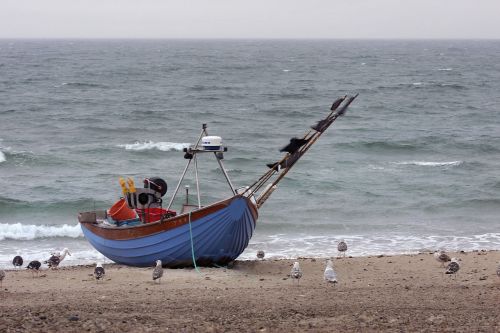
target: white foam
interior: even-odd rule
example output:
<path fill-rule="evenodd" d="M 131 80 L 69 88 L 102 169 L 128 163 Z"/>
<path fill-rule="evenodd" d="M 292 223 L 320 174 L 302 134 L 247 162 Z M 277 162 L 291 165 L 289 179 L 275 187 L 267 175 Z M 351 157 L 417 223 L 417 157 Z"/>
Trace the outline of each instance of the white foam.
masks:
<path fill-rule="evenodd" d="M 452 166 L 456 166 L 460 165 L 464 162 L 463 161 L 459 161 L 441 162 L 421 161 L 407 161 L 403 162 L 396 162 L 393 164 L 402 165 L 407 165 L 426 166 L 435 167 Z"/>
<path fill-rule="evenodd" d="M 132 144 L 117 145 L 127 150 L 139 151 L 152 150 L 154 149 L 162 151 L 181 151 L 185 148 L 187 148 L 191 145 L 189 143 L 185 143 L 163 142 L 158 142 L 149 141 L 145 142 L 136 142 Z"/>
<path fill-rule="evenodd" d="M 302 257 L 329 257 L 337 255 L 337 243 L 343 238 L 348 244 L 348 255 L 358 256 L 381 255 L 379 254 L 389 255 L 406 254 L 433 251 L 439 249 L 455 252 L 461 251 L 488 250 L 500 250 L 500 233 L 487 233 L 469 236 L 442 235 L 420 236 L 386 234 L 388 235 L 347 235 L 343 234 L 315 236 L 306 234 L 294 235 L 275 235 L 261 236 L 257 235 L 250 242 L 248 247 L 238 259 L 255 259 L 256 250 L 264 250 L 267 258 L 284 258 L 288 259 Z"/>
<path fill-rule="evenodd" d="M 287 69 L 284 69 L 281 71 L 285 72 L 289 72 L 291 70 Z"/>
<path fill-rule="evenodd" d="M 5 162 L 6 160 L 5 154 L 1 151 L 0 152 L 0 163 Z"/>
<path fill-rule="evenodd" d="M 371 164 L 367 166 L 369 167 L 367 168 L 369 168 L 373 170 L 384 170 L 386 169 L 382 166 L 379 166 Z"/>
<path fill-rule="evenodd" d="M 91 247 L 91 245 L 87 243 L 67 243 L 63 244 L 37 244 L 37 246 L 26 246 L 23 243 L 23 247 L 13 248 L 0 252 L 0 268 L 12 269 L 12 259 L 15 254 L 23 256 L 25 266 L 32 260 L 37 260 L 42 261 L 42 269 L 47 269 L 47 266 L 43 262 L 44 260 L 48 259 L 54 250 L 60 250 L 64 247 L 69 248 L 71 255 L 66 257 L 60 265 L 61 267 L 69 266 L 89 264 L 100 262 L 105 264 L 113 262 Z"/>
<path fill-rule="evenodd" d="M 79 225 L 67 225 L 67 224 L 55 226 L 39 225 L 27 225 L 19 223 L 11 224 L 0 223 L 0 240 L 10 239 L 11 240 L 31 240 L 43 238 L 58 237 L 65 237 L 76 238 L 84 236 Z"/>
<path fill-rule="evenodd" d="M 414 86 L 420 86 L 424 83 L 420 82 L 416 82 L 412 83 Z"/>
<path fill-rule="evenodd" d="M 450 68 L 439 68 L 438 71 L 451 71 L 454 69 Z"/>

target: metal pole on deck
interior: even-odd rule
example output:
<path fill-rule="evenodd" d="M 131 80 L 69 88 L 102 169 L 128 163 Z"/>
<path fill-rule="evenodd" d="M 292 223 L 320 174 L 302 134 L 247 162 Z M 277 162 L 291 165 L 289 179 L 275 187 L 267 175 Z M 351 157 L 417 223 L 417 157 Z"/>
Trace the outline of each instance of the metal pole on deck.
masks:
<path fill-rule="evenodd" d="M 182 182 L 184 178 L 188 168 L 190 164 L 192 159 L 189 159 L 187 164 L 178 183 L 174 192 L 167 208 L 167 210 L 170 210 L 171 206 L 172 205 L 175 198 Z M 202 130 L 198 139 L 194 147 L 196 148 L 198 145 L 205 132 L 206 134 L 206 124 L 202 124 Z"/>
<path fill-rule="evenodd" d="M 199 208 L 201 208 L 201 204 L 200 191 L 198 173 L 197 156 L 197 154 L 195 154 L 194 157 L 194 158 L 195 178 L 197 191 L 198 207 Z"/>
<path fill-rule="evenodd" d="M 236 195 L 236 192 L 233 185 L 232 184 L 226 171 L 224 167 L 221 158 L 216 154 L 218 153 L 214 153 L 214 154 L 225 177 L 230 187 L 233 194 Z"/>

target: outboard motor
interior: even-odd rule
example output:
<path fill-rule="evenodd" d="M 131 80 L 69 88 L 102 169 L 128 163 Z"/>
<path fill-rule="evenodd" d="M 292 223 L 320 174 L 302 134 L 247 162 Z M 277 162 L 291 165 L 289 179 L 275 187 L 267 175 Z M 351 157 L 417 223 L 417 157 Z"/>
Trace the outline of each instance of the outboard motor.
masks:
<path fill-rule="evenodd" d="M 129 207 L 133 209 L 141 209 L 141 210 L 150 208 L 161 207 L 162 203 L 162 197 L 166 194 L 167 190 L 167 183 L 163 179 L 156 177 L 146 178 L 144 181 L 144 188 L 136 188 L 134 193 L 130 193 L 127 197 L 127 202 Z"/>
<path fill-rule="evenodd" d="M 150 208 L 161 207 L 162 203 L 162 197 L 166 194 L 167 190 L 167 183 L 163 179 L 156 177 L 146 178 L 144 181 L 144 189 L 137 189 L 137 196 L 139 204 L 137 208 L 141 209 Z"/>

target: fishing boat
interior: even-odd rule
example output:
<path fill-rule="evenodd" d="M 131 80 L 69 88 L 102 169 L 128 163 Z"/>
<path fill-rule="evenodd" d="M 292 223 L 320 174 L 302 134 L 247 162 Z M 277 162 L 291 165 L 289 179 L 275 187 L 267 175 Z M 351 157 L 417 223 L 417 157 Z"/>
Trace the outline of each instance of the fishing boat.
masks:
<path fill-rule="evenodd" d="M 136 187 L 133 179 L 120 179 L 123 196 L 108 210 L 81 212 L 78 217 L 84 235 L 93 247 L 106 257 L 117 263 L 140 267 L 153 266 L 159 259 L 165 267 L 207 266 L 226 265 L 235 260 L 247 247 L 255 229 L 259 210 L 277 187 L 280 181 L 319 138 L 332 123 L 346 112 L 347 108 L 358 95 L 351 96 L 346 95 L 335 100 L 325 118 L 321 119 L 300 137 L 295 137 L 281 150 L 284 154 L 280 160 L 267 164 L 268 170 L 252 184 L 241 188 L 234 187 L 224 166 L 223 159 L 228 147 L 223 146 L 221 137 L 209 135 L 205 123 L 195 144 L 184 150 L 184 158 L 188 161 L 166 208 L 163 208 L 163 197 L 167 191 L 167 183 L 160 178 L 145 178 L 143 187 Z M 198 154 L 213 154 L 229 187 L 231 194 L 228 198 L 202 207 L 198 177 Z M 197 198 L 197 203 L 189 202 L 189 188 L 186 186 L 186 200 L 182 205 L 179 214 L 171 209 L 175 199 L 190 167 L 194 168 Z"/>

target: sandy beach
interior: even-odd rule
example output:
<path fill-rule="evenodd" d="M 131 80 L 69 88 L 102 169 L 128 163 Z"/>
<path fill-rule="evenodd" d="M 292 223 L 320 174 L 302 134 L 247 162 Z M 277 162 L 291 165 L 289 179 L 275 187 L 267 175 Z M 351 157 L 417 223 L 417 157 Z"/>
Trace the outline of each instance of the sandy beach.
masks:
<path fill-rule="evenodd" d="M 499 251 L 477 252 L 451 254 L 462 259 L 459 274 L 454 278 L 443 274 L 444 270 L 430 253 L 410 255 L 361 257 L 334 259 L 334 266 L 340 280 L 338 286 L 326 285 L 322 278 L 326 259 L 298 258 L 304 274 L 298 285 L 288 277 L 293 260 L 237 261 L 229 268 L 172 269 L 166 269 L 161 284 L 152 283 L 152 268 L 134 268 L 105 263 L 106 279 L 98 284 L 92 276 L 93 266 L 63 267 L 56 271 L 43 270 L 36 279 L 27 270 L 7 271 L 0 294 L 0 332 L 157 332 L 161 331 L 186 332 L 236 332 L 302 332 L 365 331 L 412 332 L 417 331 L 500 332 L 500 280 L 495 273 L 500 257 Z"/>

